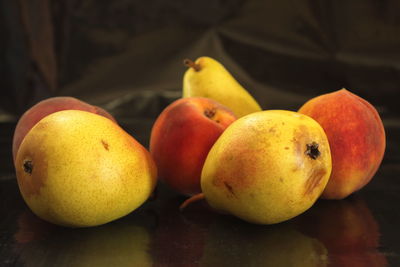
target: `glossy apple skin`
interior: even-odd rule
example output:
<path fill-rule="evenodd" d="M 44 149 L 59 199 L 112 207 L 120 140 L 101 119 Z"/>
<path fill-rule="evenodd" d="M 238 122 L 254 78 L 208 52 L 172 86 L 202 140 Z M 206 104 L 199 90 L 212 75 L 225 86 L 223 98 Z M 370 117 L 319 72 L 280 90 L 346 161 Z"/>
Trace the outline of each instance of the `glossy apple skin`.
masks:
<path fill-rule="evenodd" d="M 64 96 L 54 97 L 48 98 L 39 102 L 27 110 L 20 118 L 17 124 L 14 132 L 12 150 L 14 162 L 20 145 L 22 141 L 31 128 L 44 117 L 58 111 L 65 110 L 80 110 L 89 112 L 100 115 L 109 119 L 116 122 L 113 116 L 103 109 L 99 107 L 91 105 L 74 97 Z"/>
<path fill-rule="evenodd" d="M 150 151 L 156 163 L 159 173 L 159 178 L 177 192 L 184 195 L 192 195 L 201 192 L 200 183 L 200 177 L 202 168 L 206 157 L 210 149 L 217 139 L 222 133 L 236 118 L 232 111 L 215 101 L 207 98 L 197 97 L 190 97 L 176 100 L 164 109 L 156 120 L 151 131 L 150 146 Z"/>
<path fill-rule="evenodd" d="M 384 155 L 386 144 L 385 132 L 383 124 L 378 112 L 369 102 L 345 89 L 342 89 L 337 91 L 319 96 L 312 99 L 305 103 L 298 112 L 308 115 L 320 123 L 327 135 L 331 149 L 332 157 L 332 173 L 328 183 L 321 197 L 327 199 L 342 199 L 365 186 L 370 181 L 377 171 L 382 161 Z"/>

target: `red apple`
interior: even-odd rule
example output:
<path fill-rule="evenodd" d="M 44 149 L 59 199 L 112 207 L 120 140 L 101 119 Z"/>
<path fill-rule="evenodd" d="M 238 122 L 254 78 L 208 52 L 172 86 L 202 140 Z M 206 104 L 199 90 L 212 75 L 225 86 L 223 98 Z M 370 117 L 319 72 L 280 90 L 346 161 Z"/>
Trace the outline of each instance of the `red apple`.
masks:
<path fill-rule="evenodd" d="M 211 99 L 199 97 L 183 98 L 177 100 L 164 109 L 156 120 L 151 131 L 150 146 L 150 151 L 156 163 L 159 173 L 159 178 L 176 191 L 185 195 L 192 195 L 201 192 L 200 183 L 200 177 L 202 168 L 206 157 L 210 149 L 217 139 L 222 133 L 236 118 L 232 111 L 215 101 Z"/>
<path fill-rule="evenodd" d="M 94 106 L 73 97 L 63 96 L 59 97 L 52 97 L 41 101 L 36 104 L 26 111 L 20 118 L 16 126 L 14 133 L 12 150 L 14 162 L 20 145 L 22 141 L 31 128 L 44 117 L 58 111 L 65 110 L 78 110 L 87 111 L 92 113 L 97 114 L 110 119 L 116 122 L 112 115 L 100 107 Z"/>
<path fill-rule="evenodd" d="M 321 124 L 328 138 L 331 150 L 332 158 L 332 173 L 325 189 L 321 198 L 332 199 L 342 199 L 365 186 L 372 178 L 378 169 L 383 158 L 386 144 L 384 127 L 380 117 L 377 111 L 370 103 L 358 96 L 344 89 L 338 91 L 313 98 L 304 104 L 298 111 L 311 117 Z"/>

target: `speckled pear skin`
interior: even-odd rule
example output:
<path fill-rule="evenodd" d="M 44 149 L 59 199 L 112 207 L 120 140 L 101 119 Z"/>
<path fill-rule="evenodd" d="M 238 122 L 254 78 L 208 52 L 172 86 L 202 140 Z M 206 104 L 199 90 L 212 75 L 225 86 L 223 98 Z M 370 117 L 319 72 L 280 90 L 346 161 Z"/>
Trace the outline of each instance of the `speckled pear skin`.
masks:
<path fill-rule="evenodd" d="M 219 211 L 233 215 L 251 223 L 260 224 L 275 224 L 293 218 L 310 208 L 322 193 L 328 181 L 331 171 L 331 156 L 328 140 L 321 126 L 311 118 L 305 115 L 294 112 L 281 110 L 269 110 L 250 114 L 235 121 L 225 130 L 210 150 L 203 167 L 201 178 L 201 187 L 205 197 L 210 206 Z"/>
<path fill-rule="evenodd" d="M 113 121 L 98 115 L 84 111 L 74 110 L 66 110 L 53 113 L 39 121 L 25 137 L 18 151 L 15 166 L 18 183 L 22 196 L 29 207 L 36 215 L 45 220 L 59 225 L 71 227 L 87 227 L 103 224 L 119 218 L 128 214 L 145 202 L 152 192 L 156 184 L 156 167 L 148 151 L 132 137 Z"/>

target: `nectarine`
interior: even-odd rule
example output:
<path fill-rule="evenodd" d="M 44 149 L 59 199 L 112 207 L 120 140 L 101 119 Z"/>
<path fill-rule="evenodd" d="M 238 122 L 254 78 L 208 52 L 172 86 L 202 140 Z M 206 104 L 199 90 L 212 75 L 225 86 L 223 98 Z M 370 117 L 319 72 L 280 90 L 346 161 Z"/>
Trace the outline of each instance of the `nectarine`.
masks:
<path fill-rule="evenodd" d="M 365 186 L 372 178 L 378 169 L 383 158 L 386 144 L 384 127 L 380 117 L 376 109 L 367 101 L 345 89 L 313 98 L 304 104 L 298 111 L 313 118 L 321 124 L 328 137 L 332 153 L 332 173 L 328 183 L 322 195 L 323 198 L 330 199 L 342 199 Z"/>
<path fill-rule="evenodd" d="M 231 124 L 236 118 L 234 114 L 227 108 L 215 101 L 211 99 L 199 97 L 189 97 L 177 100 L 164 109 L 156 120 L 151 131 L 150 146 L 150 151 L 153 156 L 159 171 L 159 178 L 176 191 L 182 194 L 189 195 L 195 194 L 200 192 L 200 175 L 206 157 L 211 147 L 227 126 Z"/>

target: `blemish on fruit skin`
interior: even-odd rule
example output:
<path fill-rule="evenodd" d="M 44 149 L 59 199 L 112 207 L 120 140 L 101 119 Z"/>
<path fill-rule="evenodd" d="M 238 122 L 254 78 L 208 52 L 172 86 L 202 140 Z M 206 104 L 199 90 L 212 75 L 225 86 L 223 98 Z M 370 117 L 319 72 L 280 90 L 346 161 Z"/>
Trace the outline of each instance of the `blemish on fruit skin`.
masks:
<path fill-rule="evenodd" d="M 204 110 L 204 115 L 207 117 L 211 119 L 215 116 L 216 112 L 216 109 L 214 108 L 208 108 Z"/>
<path fill-rule="evenodd" d="M 307 129 L 305 125 L 300 125 L 294 132 L 294 136 L 291 141 L 294 146 L 294 154 L 296 159 L 295 163 L 292 168 L 292 171 L 295 172 L 303 169 L 306 162 L 308 162 L 307 165 L 311 163 L 310 168 L 313 168 L 314 173 L 317 167 L 321 168 L 319 164 L 321 155 L 321 148 L 325 147 L 323 143 L 319 144 L 313 137 L 307 134 Z M 306 190 L 312 192 L 313 188 L 314 188 L 313 184 L 317 185 L 321 182 L 318 179 L 313 182 L 312 181 L 317 178 L 311 176 L 315 176 L 317 174 L 313 173 L 312 174 L 307 182 L 308 183 L 307 188 L 310 188 Z M 320 179 L 324 175 L 321 175 Z"/>
<path fill-rule="evenodd" d="M 47 162 L 39 155 L 35 155 L 35 157 L 28 157 L 22 162 L 21 166 L 18 171 L 23 173 L 19 176 L 23 178 L 19 180 L 21 190 L 25 195 L 29 197 L 31 196 L 40 194 L 40 190 L 44 185 L 47 178 Z"/>
<path fill-rule="evenodd" d="M 109 144 L 105 141 L 102 139 L 101 142 L 104 148 L 108 151 L 109 151 Z"/>
<path fill-rule="evenodd" d="M 306 144 L 306 149 L 305 154 L 309 156 L 310 158 L 315 160 L 319 157 L 321 153 L 318 148 L 319 146 L 319 144 L 315 142 L 311 142 L 313 143 Z"/>
<path fill-rule="evenodd" d="M 31 160 L 26 160 L 25 162 L 24 160 L 23 167 L 25 172 L 31 175 L 33 170 L 33 165 Z"/>
<path fill-rule="evenodd" d="M 235 196 L 236 198 L 235 191 L 234 193 L 233 188 L 228 182 L 224 181 L 223 183 L 226 188 L 227 188 L 231 195 Z"/>
<path fill-rule="evenodd" d="M 219 166 L 214 169 L 213 176 L 211 183 L 232 198 L 228 188 L 229 186 L 234 190 L 232 190 L 238 197 L 238 188 L 242 191 L 255 185 L 257 182 L 255 178 L 258 172 L 257 168 L 260 164 L 259 159 L 253 155 L 265 153 L 267 147 L 257 148 L 250 148 L 244 144 L 246 144 L 245 140 L 239 140 L 243 143 L 238 142 L 228 148 L 221 157 L 220 160 L 230 166 L 230 168 L 223 168 Z"/>
<path fill-rule="evenodd" d="M 304 195 L 311 195 L 314 190 L 314 189 L 318 187 L 322 180 L 322 179 L 326 173 L 326 169 L 325 168 L 317 167 L 312 169 L 308 179 L 306 182 L 305 186 L 305 190 Z"/>

